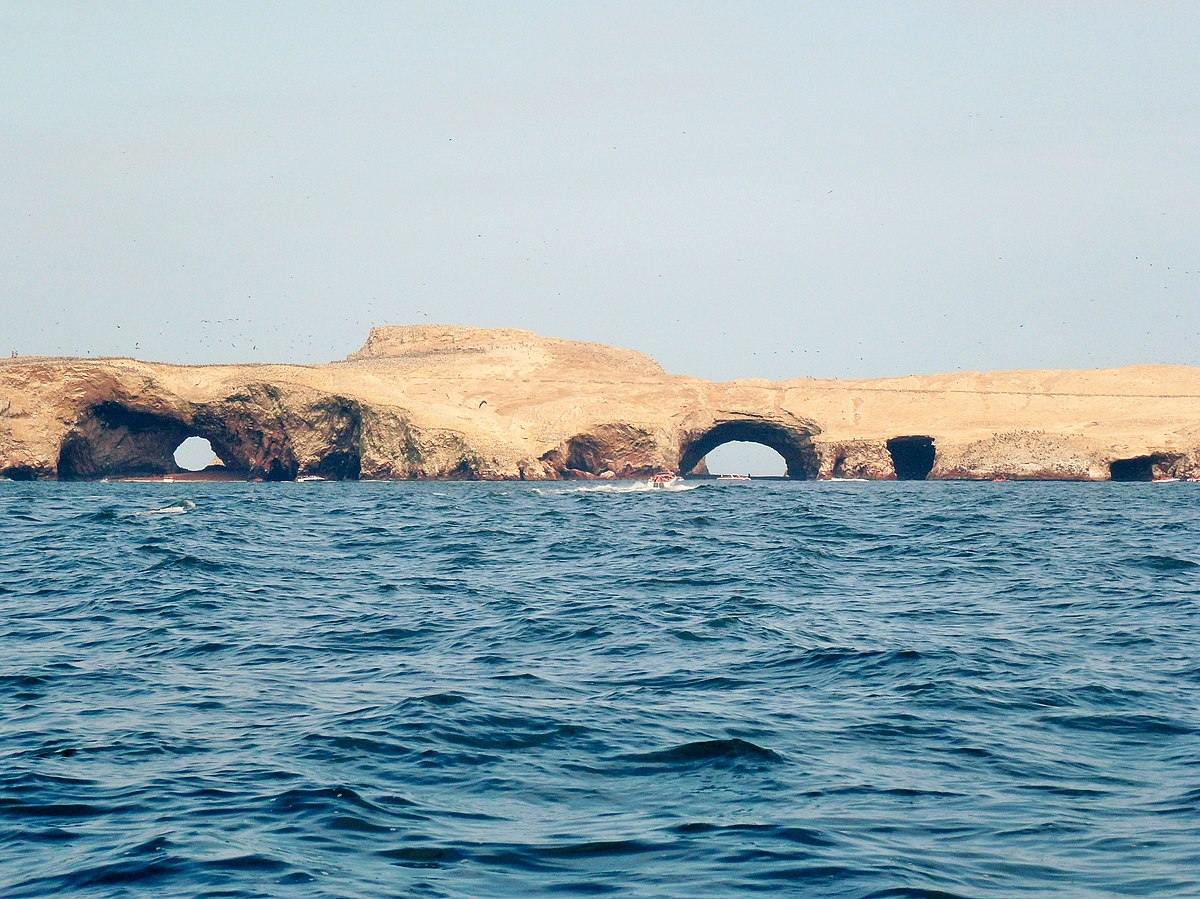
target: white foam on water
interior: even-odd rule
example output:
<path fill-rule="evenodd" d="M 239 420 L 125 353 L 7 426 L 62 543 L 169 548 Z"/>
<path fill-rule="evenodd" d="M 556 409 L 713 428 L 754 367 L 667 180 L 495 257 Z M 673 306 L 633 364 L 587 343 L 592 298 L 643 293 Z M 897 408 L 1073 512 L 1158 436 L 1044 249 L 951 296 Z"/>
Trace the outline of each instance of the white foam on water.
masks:
<path fill-rule="evenodd" d="M 191 499 L 183 499 L 166 506 L 151 510 L 137 512 L 133 513 L 138 516 L 148 516 L 167 515 L 184 514 L 195 509 L 196 505 Z"/>
<path fill-rule="evenodd" d="M 698 488 L 701 484 L 675 484 L 663 486 L 656 486 L 646 482 L 638 482 L 626 484 L 592 484 L 585 486 L 554 488 L 534 488 L 537 493 L 674 493 L 690 491 Z"/>

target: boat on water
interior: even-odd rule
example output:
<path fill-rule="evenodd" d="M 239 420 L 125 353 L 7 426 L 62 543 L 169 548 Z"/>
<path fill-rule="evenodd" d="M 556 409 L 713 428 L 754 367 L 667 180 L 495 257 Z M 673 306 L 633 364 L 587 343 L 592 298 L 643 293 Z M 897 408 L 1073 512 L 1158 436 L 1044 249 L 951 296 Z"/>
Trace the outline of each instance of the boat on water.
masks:
<path fill-rule="evenodd" d="M 651 476 L 647 483 L 652 488 L 660 488 L 665 489 L 683 481 L 679 475 L 669 472 L 658 472 Z"/>
<path fill-rule="evenodd" d="M 722 474 L 717 477 L 717 481 L 720 482 L 746 483 L 751 481 L 751 477 L 747 474 Z"/>
<path fill-rule="evenodd" d="M 316 475 L 302 475 L 295 478 L 296 482 L 305 482 L 322 481 L 326 480 L 324 477 Z"/>

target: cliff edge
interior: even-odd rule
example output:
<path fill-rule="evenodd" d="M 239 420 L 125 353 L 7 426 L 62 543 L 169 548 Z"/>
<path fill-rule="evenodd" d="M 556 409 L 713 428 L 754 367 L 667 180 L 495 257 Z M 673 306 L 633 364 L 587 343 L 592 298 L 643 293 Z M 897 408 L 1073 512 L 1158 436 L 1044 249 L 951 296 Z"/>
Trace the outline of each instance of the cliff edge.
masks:
<path fill-rule="evenodd" d="M 245 477 L 288 479 L 307 474 L 333 478 L 543 479 L 641 476 L 659 469 L 690 471 L 715 447 L 734 439 L 763 443 L 781 452 L 791 478 L 1071 479 L 1090 480 L 1200 476 L 1200 367 L 1144 366 L 1107 370 L 968 373 L 852 381 L 807 379 L 716 383 L 668 374 L 652 359 L 630 350 L 539 336 L 527 331 L 430 325 L 373 328 L 364 346 L 345 360 L 322 365 L 179 366 L 126 359 L 17 358 L 0 362 L 0 474 L 6 477 L 78 479 L 161 474 L 176 471 L 171 452 L 188 436 L 207 437 L 227 470 Z"/>

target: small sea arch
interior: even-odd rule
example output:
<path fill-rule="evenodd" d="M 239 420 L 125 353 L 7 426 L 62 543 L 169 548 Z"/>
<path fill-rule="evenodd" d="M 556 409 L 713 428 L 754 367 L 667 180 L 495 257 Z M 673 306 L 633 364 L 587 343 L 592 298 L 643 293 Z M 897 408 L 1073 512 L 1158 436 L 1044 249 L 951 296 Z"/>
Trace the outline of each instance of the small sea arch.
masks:
<path fill-rule="evenodd" d="M 90 480 L 105 477 L 130 477 L 172 474 L 185 470 L 175 455 L 185 442 L 207 441 L 214 457 L 210 464 L 222 470 L 223 477 L 241 477 L 274 481 L 292 480 L 304 472 L 332 479 L 358 479 L 361 467 L 362 415 L 357 403 L 340 396 L 324 397 L 290 415 L 281 415 L 268 388 L 252 389 L 212 402 L 172 410 L 118 398 L 98 402 L 84 409 L 60 445 L 56 471 L 59 480 Z M 307 449 L 301 459 L 299 445 Z"/>
<path fill-rule="evenodd" d="M 758 419 L 735 419 L 720 422 L 689 437 L 681 443 L 678 470 L 682 473 L 692 472 L 715 448 L 731 442 L 744 442 L 762 444 L 778 452 L 786 466 L 786 478 L 797 480 L 815 479 L 819 469 L 819 460 L 811 439 L 812 432 L 800 426 L 788 426 L 775 422 Z"/>
<path fill-rule="evenodd" d="M 109 400 L 94 404 L 82 413 L 60 446 L 57 467 L 58 480 L 89 480 L 104 477 L 130 477 L 164 475 L 184 470 L 175 457 L 176 450 L 194 438 L 201 438 L 209 442 L 212 452 L 231 473 L 250 474 L 250 465 L 235 452 L 233 440 L 219 429 L 196 424 L 166 413 L 141 409 L 121 401 Z"/>
<path fill-rule="evenodd" d="M 213 454 L 230 476 L 258 477 L 267 480 L 289 480 L 296 476 L 298 467 L 287 446 L 277 445 L 249 423 L 202 411 L 187 420 L 174 414 L 141 408 L 119 400 L 106 400 L 85 409 L 61 443 L 56 467 L 58 480 L 92 480 L 104 477 L 134 477 L 173 474 L 185 469 L 176 461 L 175 452 L 187 441 L 197 437 L 208 441 Z"/>
<path fill-rule="evenodd" d="M 1113 460 L 1109 463 L 1109 473 L 1111 481 L 1126 482 L 1149 481 L 1174 475 L 1174 466 L 1180 457 L 1176 454 L 1160 453 L 1152 453 L 1147 455 Z"/>

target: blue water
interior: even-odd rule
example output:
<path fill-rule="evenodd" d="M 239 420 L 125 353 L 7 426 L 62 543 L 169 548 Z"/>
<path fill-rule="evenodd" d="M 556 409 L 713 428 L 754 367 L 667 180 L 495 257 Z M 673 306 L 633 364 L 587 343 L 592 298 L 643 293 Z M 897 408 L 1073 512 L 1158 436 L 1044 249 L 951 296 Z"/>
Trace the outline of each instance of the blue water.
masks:
<path fill-rule="evenodd" d="M 761 483 L 654 494 L 518 484 L 4 484 L 0 487 L 0 895 L 469 896 L 601 894 L 696 897 L 768 892 L 821 896 L 1196 896 L 1200 885 L 1200 484 Z M 137 514 L 172 505 L 180 514 Z"/>

